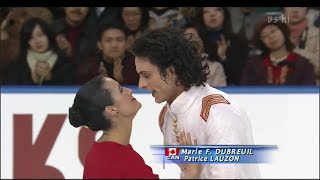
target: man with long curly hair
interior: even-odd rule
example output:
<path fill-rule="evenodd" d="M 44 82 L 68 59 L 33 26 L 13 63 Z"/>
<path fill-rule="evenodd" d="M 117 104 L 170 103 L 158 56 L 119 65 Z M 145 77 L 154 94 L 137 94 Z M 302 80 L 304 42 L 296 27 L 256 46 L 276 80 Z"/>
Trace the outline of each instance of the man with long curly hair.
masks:
<path fill-rule="evenodd" d="M 179 145 L 179 134 L 181 131 L 186 132 L 189 139 L 194 139 L 198 145 L 248 145 L 253 144 L 252 132 L 250 123 L 244 111 L 225 93 L 210 86 L 206 82 L 208 73 L 208 64 L 202 65 L 201 59 L 194 41 L 185 38 L 182 31 L 170 28 L 165 28 L 147 32 L 137 39 L 133 46 L 133 52 L 136 57 L 135 59 L 136 69 L 140 76 L 139 83 L 139 88 L 143 88 L 151 91 L 156 103 L 167 102 L 161 111 L 159 117 L 159 125 L 164 137 L 164 141 L 165 145 Z M 257 178 L 261 176 L 257 164 L 202 164 L 197 178 Z M 178 164 L 181 170 L 181 179 L 188 173 L 193 173 L 196 169 L 184 166 L 183 164 Z"/>

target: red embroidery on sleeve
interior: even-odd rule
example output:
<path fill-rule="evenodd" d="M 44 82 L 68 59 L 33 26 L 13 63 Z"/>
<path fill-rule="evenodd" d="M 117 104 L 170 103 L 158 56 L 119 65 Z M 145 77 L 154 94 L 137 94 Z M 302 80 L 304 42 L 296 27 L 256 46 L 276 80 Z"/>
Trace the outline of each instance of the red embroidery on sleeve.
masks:
<path fill-rule="evenodd" d="M 212 105 L 221 103 L 230 104 L 222 95 L 218 94 L 212 94 L 207 96 L 202 99 L 202 109 L 200 115 L 206 123 L 209 115 L 210 109 Z"/>

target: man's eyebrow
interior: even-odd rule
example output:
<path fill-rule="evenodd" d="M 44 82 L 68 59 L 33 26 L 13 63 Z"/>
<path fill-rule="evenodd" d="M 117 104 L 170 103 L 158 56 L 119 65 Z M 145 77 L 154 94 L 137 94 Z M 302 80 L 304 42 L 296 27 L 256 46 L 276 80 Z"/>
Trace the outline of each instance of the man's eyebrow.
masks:
<path fill-rule="evenodd" d="M 141 71 L 139 72 L 137 73 L 139 74 L 148 73 L 150 71 Z"/>

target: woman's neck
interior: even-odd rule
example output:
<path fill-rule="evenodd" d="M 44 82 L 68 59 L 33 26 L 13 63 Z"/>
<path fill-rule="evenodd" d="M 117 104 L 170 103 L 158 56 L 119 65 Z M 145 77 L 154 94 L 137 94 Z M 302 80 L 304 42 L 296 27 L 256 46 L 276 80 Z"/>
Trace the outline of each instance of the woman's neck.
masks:
<path fill-rule="evenodd" d="M 288 56 L 289 52 L 286 48 L 285 46 L 282 47 L 276 50 L 273 50 L 270 54 L 271 59 L 283 59 Z"/>
<path fill-rule="evenodd" d="M 120 124 L 115 127 L 114 127 L 110 130 L 106 131 L 106 132 L 104 131 L 102 135 L 99 139 L 98 142 L 109 141 L 115 142 L 122 145 L 126 146 L 126 145 L 130 144 L 130 140 L 132 128 L 132 120 L 131 123 L 123 124 L 120 125 Z"/>
<path fill-rule="evenodd" d="M 222 27 L 208 28 L 210 27 L 206 28 L 210 31 L 208 32 L 222 33 Z"/>

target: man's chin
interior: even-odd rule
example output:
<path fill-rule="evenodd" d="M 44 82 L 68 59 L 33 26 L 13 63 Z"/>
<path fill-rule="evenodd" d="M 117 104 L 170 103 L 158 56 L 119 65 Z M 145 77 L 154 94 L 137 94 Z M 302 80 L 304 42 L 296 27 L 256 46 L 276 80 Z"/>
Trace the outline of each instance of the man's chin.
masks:
<path fill-rule="evenodd" d="M 158 99 L 155 98 L 155 102 L 159 104 L 165 101 Z"/>

